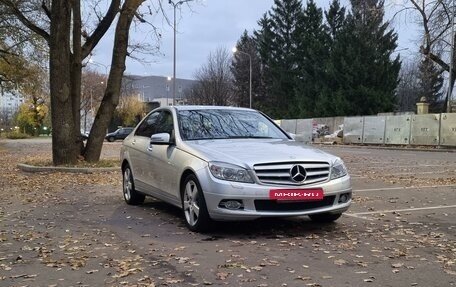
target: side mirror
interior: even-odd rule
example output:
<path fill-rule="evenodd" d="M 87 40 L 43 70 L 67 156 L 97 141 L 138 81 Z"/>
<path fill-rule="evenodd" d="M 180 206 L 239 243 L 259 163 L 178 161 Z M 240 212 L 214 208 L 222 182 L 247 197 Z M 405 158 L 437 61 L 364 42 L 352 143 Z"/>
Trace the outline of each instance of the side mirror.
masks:
<path fill-rule="evenodd" d="M 170 145 L 171 143 L 170 137 L 171 138 L 170 134 L 166 133 L 159 133 L 157 134 L 153 134 L 150 139 L 150 144 L 153 145 Z"/>

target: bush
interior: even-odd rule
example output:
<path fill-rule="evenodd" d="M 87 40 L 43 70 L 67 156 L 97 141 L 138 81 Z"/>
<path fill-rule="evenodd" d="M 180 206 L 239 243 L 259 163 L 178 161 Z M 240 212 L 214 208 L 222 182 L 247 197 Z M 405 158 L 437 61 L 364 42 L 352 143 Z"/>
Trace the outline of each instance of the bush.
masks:
<path fill-rule="evenodd" d="M 11 139 L 25 139 L 30 137 L 30 136 L 24 133 L 16 131 L 12 132 L 7 132 L 6 134 L 6 138 Z"/>

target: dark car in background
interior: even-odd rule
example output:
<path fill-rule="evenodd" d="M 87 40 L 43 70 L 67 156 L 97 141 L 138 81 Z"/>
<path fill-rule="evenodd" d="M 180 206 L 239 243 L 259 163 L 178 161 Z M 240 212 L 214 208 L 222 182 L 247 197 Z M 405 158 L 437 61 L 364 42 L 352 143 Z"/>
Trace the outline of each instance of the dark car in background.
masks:
<path fill-rule="evenodd" d="M 132 127 L 121 127 L 115 131 L 107 134 L 105 137 L 106 140 L 110 142 L 114 142 L 116 140 L 123 140 L 132 132 L 134 128 Z"/>

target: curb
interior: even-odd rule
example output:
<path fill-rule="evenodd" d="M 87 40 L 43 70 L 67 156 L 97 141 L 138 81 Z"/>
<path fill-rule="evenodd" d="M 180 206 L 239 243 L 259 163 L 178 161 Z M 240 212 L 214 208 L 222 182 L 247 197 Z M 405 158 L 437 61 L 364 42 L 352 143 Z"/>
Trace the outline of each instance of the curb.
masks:
<path fill-rule="evenodd" d="M 46 172 L 55 172 L 78 173 L 84 173 L 88 174 L 95 173 L 101 173 L 106 172 L 119 171 L 120 167 L 97 168 L 64 167 L 52 166 L 36 166 L 25 164 L 17 164 L 17 167 L 22 171 L 31 173 Z"/>

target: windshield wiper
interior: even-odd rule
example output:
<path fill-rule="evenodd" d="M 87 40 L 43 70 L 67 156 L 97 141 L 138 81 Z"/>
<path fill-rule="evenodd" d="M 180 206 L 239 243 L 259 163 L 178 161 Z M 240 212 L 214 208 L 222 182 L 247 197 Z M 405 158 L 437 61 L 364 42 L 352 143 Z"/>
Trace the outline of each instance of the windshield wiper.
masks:
<path fill-rule="evenodd" d="M 246 139 L 250 138 L 257 139 L 271 139 L 274 137 L 264 136 L 257 136 L 251 135 L 247 135 L 245 136 L 230 136 L 229 139 Z"/>

